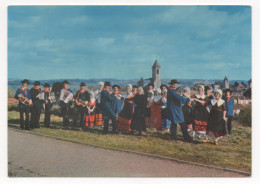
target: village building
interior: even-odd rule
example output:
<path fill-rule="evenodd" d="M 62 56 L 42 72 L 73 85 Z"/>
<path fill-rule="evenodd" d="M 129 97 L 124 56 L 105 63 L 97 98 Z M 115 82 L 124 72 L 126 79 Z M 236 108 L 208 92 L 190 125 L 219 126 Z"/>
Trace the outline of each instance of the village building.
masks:
<path fill-rule="evenodd" d="M 161 77 L 160 68 L 161 68 L 157 60 L 156 59 L 152 67 L 152 83 L 154 86 L 154 88 L 160 88 L 161 84 Z"/>

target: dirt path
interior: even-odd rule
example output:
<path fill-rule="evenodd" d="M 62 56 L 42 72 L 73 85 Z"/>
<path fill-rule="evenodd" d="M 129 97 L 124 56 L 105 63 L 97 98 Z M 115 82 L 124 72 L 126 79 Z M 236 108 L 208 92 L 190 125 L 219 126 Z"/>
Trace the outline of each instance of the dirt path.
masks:
<path fill-rule="evenodd" d="M 128 153 L 100 148 L 96 148 L 89 146 L 73 143 L 35 135 L 24 132 L 16 131 L 9 128 L 8 131 L 8 164 L 9 176 L 47 176 L 51 177 L 54 176 L 59 177 L 63 176 L 78 177 L 143 177 L 190 177 L 194 176 L 201 177 L 209 176 L 214 177 L 244 177 L 244 175 L 237 173 L 186 164 L 154 158 Z"/>

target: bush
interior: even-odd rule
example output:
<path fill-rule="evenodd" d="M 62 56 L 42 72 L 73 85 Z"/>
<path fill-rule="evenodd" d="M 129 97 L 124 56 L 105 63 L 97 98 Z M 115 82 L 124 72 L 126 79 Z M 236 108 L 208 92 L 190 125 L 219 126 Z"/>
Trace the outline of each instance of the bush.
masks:
<path fill-rule="evenodd" d="M 19 111 L 18 106 L 18 104 L 8 104 L 8 111 Z"/>
<path fill-rule="evenodd" d="M 15 91 L 8 86 L 8 97 L 14 97 L 15 93 Z"/>
<path fill-rule="evenodd" d="M 252 117 L 251 106 L 248 108 L 241 109 L 240 114 L 240 119 L 239 117 L 240 123 L 244 126 L 252 127 L 251 126 Z"/>

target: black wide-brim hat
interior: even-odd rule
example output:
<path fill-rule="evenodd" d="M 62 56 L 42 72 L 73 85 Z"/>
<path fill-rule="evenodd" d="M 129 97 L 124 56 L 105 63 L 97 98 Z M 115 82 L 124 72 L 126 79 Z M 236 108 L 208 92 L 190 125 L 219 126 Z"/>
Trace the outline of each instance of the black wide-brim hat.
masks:
<path fill-rule="evenodd" d="M 40 81 L 35 81 L 33 84 L 36 86 L 40 85 Z"/>
<path fill-rule="evenodd" d="M 88 86 L 83 82 L 82 83 L 81 81 L 80 86 Z"/>
<path fill-rule="evenodd" d="M 29 80 L 25 79 L 21 81 L 22 84 L 26 83 L 30 84 Z"/>
<path fill-rule="evenodd" d="M 65 81 L 64 79 L 63 84 L 71 84 L 66 80 Z"/>
<path fill-rule="evenodd" d="M 168 84 L 179 84 L 179 82 L 175 79 L 171 80 L 172 81 Z"/>
<path fill-rule="evenodd" d="M 111 85 L 109 81 L 105 81 L 104 86 L 111 86 Z"/>
<path fill-rule="evenodd" d="M 45 83 L 44 86 L 45 87 L 50 87 L 50 84 L 49 83 Z"/>
<path fill-rule="evenodd" d="M 120 86 L 118 85 L 113 85 L 112 88 L 114 89 L 116 86 L 119 90 L 120 88 Z"/>

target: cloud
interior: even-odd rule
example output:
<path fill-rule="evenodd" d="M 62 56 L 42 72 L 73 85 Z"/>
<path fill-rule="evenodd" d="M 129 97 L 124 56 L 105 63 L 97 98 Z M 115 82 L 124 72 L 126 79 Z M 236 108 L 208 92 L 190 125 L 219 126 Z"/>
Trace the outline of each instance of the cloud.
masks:
<path fill-rule="evenodd" d="M 233 69 L 230 76 L 247 78 L 251 73 L 250 67 L 251 63 L 251 10 L 247 8 L 241 8 L 230 13 L 229 6 L 225 9 L 211 8 L 211 6 L 191 6 L 115 7 L 86 7 L 58 7 L 54 8 L 42 7 L 24 9 L 22 7 L 9 10 L 8 27 L 8 53 L 10 68 L 9 75 L 15 77 L 17 68 L 16 62 L 28 64 L 37 63 L 39 68 L 49 66 L 49 71 L 54 77 L 55 73 L 59 79 L 60 74 L 53 69 L 57 69 L 71 67 L 72 71 L 67 73 L 73 78 L 77 75 L 83 76 L 86 71 L 91 75 L 96 75 L 92 68 L 101 68 L 109 64 L 104 70 L 110 70 L 110 74 L 100 72 L 100 75 L 112 75 L 119 78 L 150 77 L 152 65 L 157 56 L 163 72 L 163 77 L 170 78 L 174 75 L 178 78 L 222 78 L 223 73 L 217 71 L 227 72 L 227 67 L 234 68 L 242 74 L 239 76 Z M 35 75 L 40 75 L 40 69 Z M 74 70 L 81 71 L 73 74 Z M 118 74 L 117 68 L 121 68 Z"/>
<path fill-rule="evenodd" d="M 86 16 L 77 16 L 79 17 L 68 18 L 64 20 L 63 24 L 65 25 L 72 26 L 79 25 L 83 25 L 87 24 L 90 20 L 90 18 Z"/>

